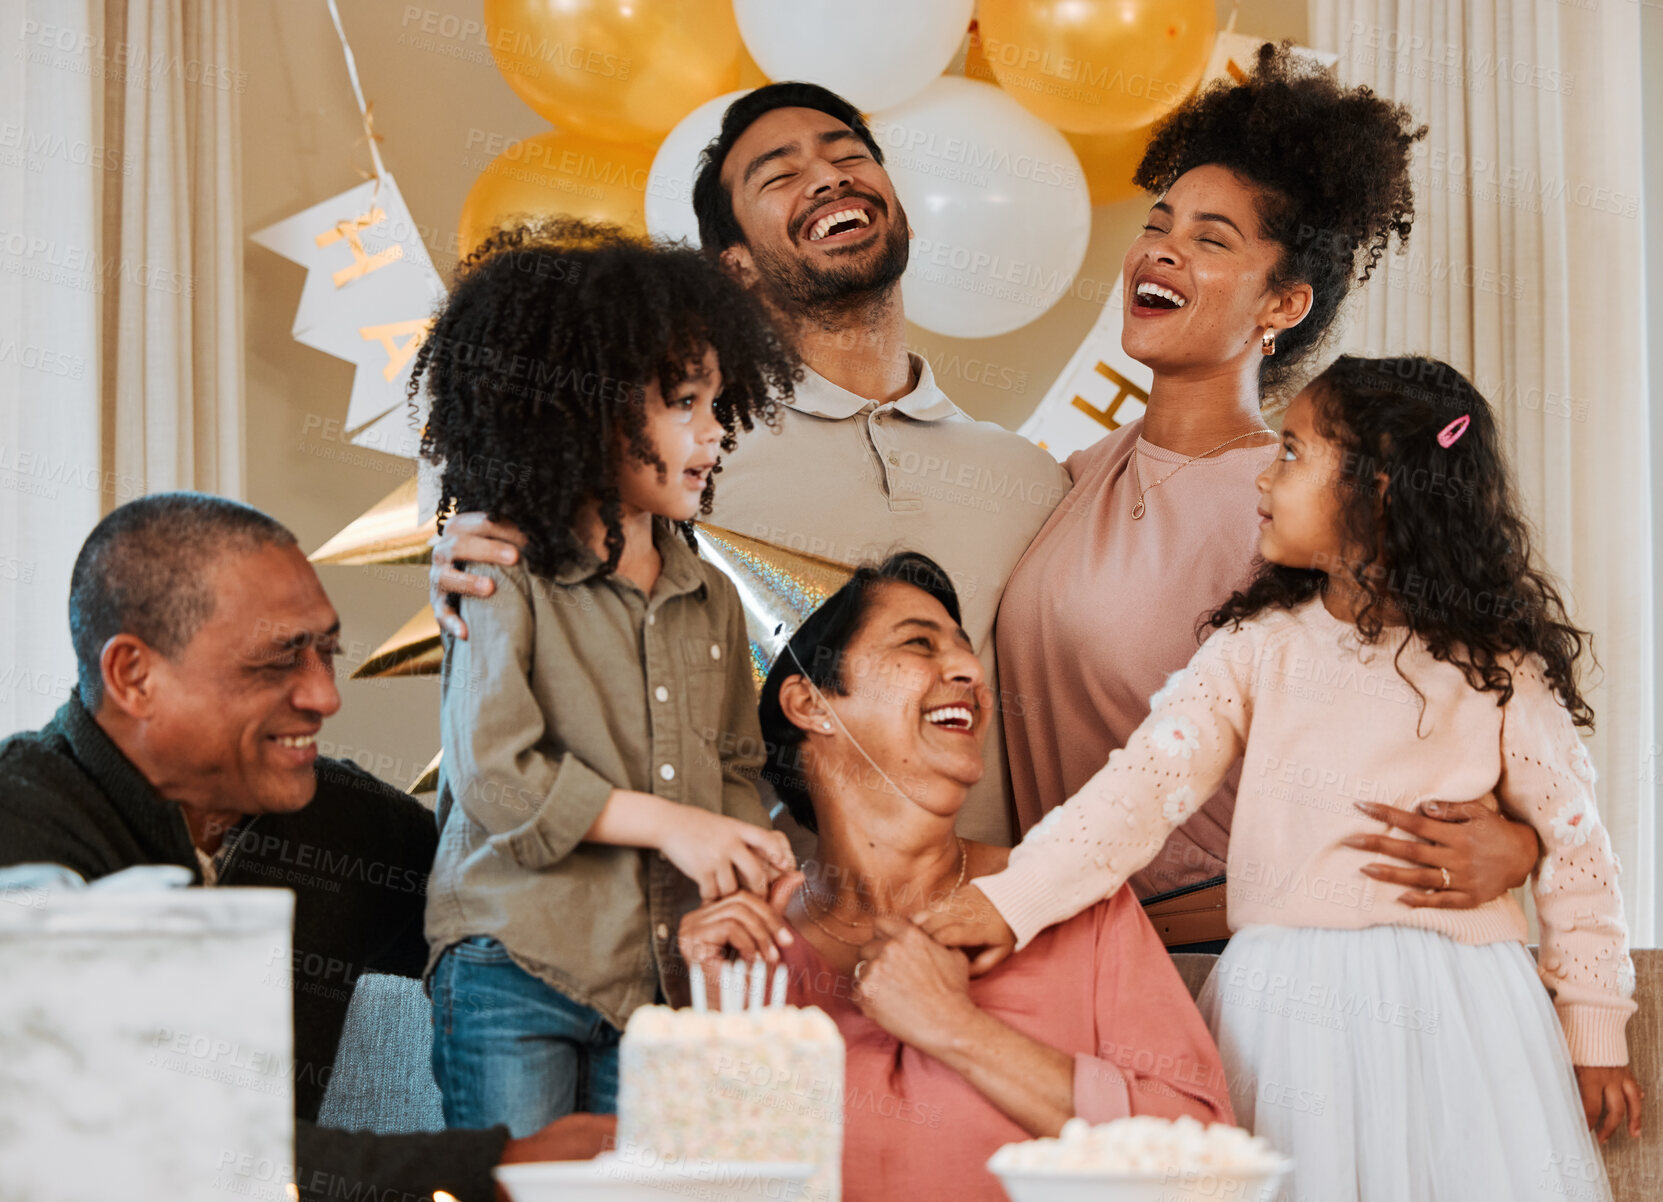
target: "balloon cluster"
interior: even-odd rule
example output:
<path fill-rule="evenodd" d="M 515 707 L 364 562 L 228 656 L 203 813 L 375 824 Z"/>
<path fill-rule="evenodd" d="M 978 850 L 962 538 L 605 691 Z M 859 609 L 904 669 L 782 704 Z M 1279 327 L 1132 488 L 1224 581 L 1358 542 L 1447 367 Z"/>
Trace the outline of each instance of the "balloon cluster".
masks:
<path fill-rule="evenodd" d="M 561 213 L 606 220 L 654 235 L 699 240 L 690 198 L 699 158 L 732 101 L 763 80 L 806 80 L 825 85 L 866 113 L 915 234 L 903 289 L 908 318 L 934 332 L 963 337 L 993 336 L 1021 327 L 1044 312 L 1072 286 L 1089 241 L 1090 208 L 1133 195 L 1130 179 L 1153 124 L 1191 93 L 1202 78 L 1216 31 L 1213 0 L 979 0 L 953 0 L 484 0 L 487 37 L 497 64 L 512 89 L 556 129 L 505 147 L 471 187 L 459 223 L 464 254 L 496 226 L 516 219 Z M 943 75 L 963 47 L 970 32 L 961 75 Z"/>

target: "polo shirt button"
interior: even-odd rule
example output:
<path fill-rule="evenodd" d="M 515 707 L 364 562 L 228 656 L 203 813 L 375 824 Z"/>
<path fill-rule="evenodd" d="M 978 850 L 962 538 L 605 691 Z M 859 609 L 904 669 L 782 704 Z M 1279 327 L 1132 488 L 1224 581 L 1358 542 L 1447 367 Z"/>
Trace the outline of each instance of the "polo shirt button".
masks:
<path fill-rule="evenodd" d="M 667 940 L 669 936 L 669 929 L 667 924 L 661 922 L 657 926 L 655 930 L 656 937 L 662 941 Z"/>
<path fill-rule="evenodd" d="M 651 626 L 655 624 L 656 619 L 656 615 L 652 613 L 649 613 L 646 618 L 647 625 Z"/>
<path fill-rule="evenodd" d="M 661 778 L 666 781 L 670 781 L 674 779 L 675 775 L 675 770 L 672 764 L 666 763 L 661 766 L 659 771 Z"/>
<path fill-rule="evenodd" d="M 892 465 L 899 465 L 900 461 L 899 456 L 892 452 L 888 457 L 888 462 Z"/>
<path fill-rule="evenodd" d="M 668 689 L 661 685 L 656 688 L 654 693 L 656 700 L 662 703 L 667 701 L 669 697 Z"/>
<path fill-rule="evenodd" d="M 710 655 L 713 660 L 720 660 L 721 656 L 721 648 L 719 644 L 713 643 L 710 648 Z"/>

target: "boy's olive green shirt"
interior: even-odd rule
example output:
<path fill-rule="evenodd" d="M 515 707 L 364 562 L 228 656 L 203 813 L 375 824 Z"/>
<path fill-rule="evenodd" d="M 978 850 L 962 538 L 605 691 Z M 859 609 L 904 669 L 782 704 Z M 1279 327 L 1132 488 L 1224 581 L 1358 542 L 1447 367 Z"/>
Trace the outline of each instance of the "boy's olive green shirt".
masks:
<path fill-rule="evenodd" d="M 444 756 L 437 810 L 440 838 L 427 901 L 428 973 L 446 948 L 472 935 L 499 939 L 517 964 L 621 1029 L 635 1008 L 651 1002 L 681 974 L 673 943 L 679 919 L 699 902 L 697 887 L 658 852 L 582 842 L 615 788 L 645 792 L 768 827 L 754 781 L 764 759 L 742 605 L 727 577 L 697 556 L 668 521 L 654 518 L 654 539 L 664 565 L 650 598 L 625 578 L 598 574 L 599 560 L 589 554 L 551 579 L 530 574 L 523 566 L 469 568 L 497 582 L 492 597 L 462 599 L 469 638 L 446 641 L 440 717 Z"/>

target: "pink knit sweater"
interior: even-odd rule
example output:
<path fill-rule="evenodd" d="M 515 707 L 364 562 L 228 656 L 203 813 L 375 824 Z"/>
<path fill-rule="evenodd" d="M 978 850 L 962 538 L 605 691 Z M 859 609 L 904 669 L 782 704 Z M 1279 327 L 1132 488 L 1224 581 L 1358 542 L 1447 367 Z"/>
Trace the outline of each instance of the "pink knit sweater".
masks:
<path fill-rule="evenodd" d="M 1345 836 L 1382 829 L 1353 804 L 1371 800 L 1409 809 L 1428 799 L 1476 798 L 1493 789 L 1505 813 L 1536 828 L 1547 851 L 1532 883 L 1541 927 L 1539 970 L 1554 999 L 1576 1065 L 1625 1065 L 1624 1027 L 1635 1006 L 1615 859 L 1593 804 L 1593 768 L 1568 713 L 1552 694 L 1535 657 L 1513 667 L 1514 695 L 1506 706 L 1469 686 L 1458 667 L 1436 661 L 1418 639 L 1409 639 L 1394 669 L 1398 638 L 1389 627 L 1378 646 L 1362 647 L 1357 632 L 1314 599 L 1289 612 L 1273 612 L 1216 632 L 1152 699 L 1150 715 L 1089 782 L 1027 835 L 1004 872 L 976 881 L 1025 945 L 1036 933 L 1114 892 L 1159 851 L 1171 831 L 1209 797 L 1238 758 L 1243 765 L 1227 859 L 1229 924 L 1352 929 L 1391 923 L 1435 931 L 1468 945 L 1526 938 L 1526 920 L 1512 894 L 1464 911 L 1407 907 L 1395 900 L 1401 887 L 1376 884 L 1358 870 L 1377 856 L 1340 845 Z"/>

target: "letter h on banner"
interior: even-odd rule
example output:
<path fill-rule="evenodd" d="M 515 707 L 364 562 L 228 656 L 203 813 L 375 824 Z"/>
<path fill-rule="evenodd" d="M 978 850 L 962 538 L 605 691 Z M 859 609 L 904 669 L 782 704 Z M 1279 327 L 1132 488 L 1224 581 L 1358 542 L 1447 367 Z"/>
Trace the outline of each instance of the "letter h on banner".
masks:
<path fill-rule="evenodd" d="M 1148 400 L 1148 392 L 1105 363 L 1099 360 L 1095 365 L 1095 374 L 1106 378 L 1117 390 L 1108 404 L 1100 409 L 1093 406 L 1085 397 L 1076 394 L 1072 401 L 1072 406 L 1112 431 L 1142 415 Z M 1129 412 L 1123 421 L 1117 416 L 1128 398 L 1136 398 L 1134 402 L 1135 412 Z M 1082 381 L 1082 388 L 1096 381 Z"/>

